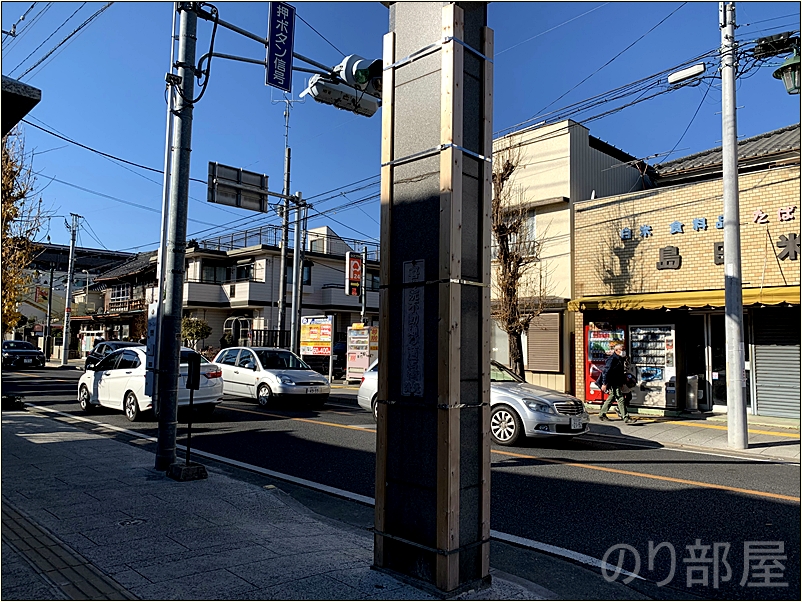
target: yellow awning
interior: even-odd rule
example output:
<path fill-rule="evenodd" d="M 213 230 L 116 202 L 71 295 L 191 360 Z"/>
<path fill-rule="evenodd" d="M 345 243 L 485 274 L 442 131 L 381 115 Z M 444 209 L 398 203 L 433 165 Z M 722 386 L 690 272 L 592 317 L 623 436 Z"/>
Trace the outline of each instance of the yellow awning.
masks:
<path fill-rule="evenodd" d="M 583 297 L 568 302 L 568 311 L 607 310 L 664 309 L 717 307 L 725 307 L 724 290 L 693 291 Z M 775 305 L 783 303 L 800 304 L 800 286 L 791 286 L 743 289 L 743 306 L 756 304 Z"/>

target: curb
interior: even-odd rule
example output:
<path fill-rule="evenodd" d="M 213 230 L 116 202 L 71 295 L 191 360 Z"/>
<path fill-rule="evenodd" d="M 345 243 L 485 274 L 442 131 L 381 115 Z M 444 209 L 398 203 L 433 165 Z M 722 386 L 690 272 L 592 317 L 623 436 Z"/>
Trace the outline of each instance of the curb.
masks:
<path fill-rule="evenodd" d="M 786 457 L 766 454 L 760 454 L 737 450 L 731 450 L 727 448 L 709 447 L 658 441 L 649 439 L 639 439 L 635 444 L 632 440 L 634 437 L 624 435 L 620 436 L 601 433 L 591 431 L 581 436 L 602 439 L 606 439 L 613 440 L 618 442 L 645 448 L 656 449 L 662 448 L 683 450 L 702 453 L 718 453 L 746 460 L 758 460 L 783 463 L 795 465 L 800 465 L 800 460 Z"/>

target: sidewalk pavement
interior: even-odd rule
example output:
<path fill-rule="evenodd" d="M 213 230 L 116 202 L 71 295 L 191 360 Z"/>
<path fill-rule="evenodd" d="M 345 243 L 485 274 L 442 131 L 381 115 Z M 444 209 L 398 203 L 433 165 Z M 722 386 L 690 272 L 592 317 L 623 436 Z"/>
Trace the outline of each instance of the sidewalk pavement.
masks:
<path fill-rule="evenodd" d="M 75 358 L 69 359 L 66 366 L 62 366 L 61 358 L 52 357 L 44 363 L 46 368 L 57 369 L 77 369 L 84 370 L 85 358 Z"/>
<path fill-rule="evenodd" d="M 617 417 L 612 408 L 607 414 L 609 422 L 600 421 L 597 413 L 591 415 L 591 432 L 588 437 L 611 438 L 628 442 L 719 453 L 748 458 L 794 462 L 800 463 L 800 423 L 798 419 L 777 418 L 747 415 L 748 450 L 736 450 L 729 447 L 728 438 L 727 414 L 702 413 L 686 414 L 679 417 L 661 417 L 636 414 L 637 409 L 629 411 L 636 422 L 627 424 Z"/>
<path fill-rule="evenodd" d="M 59 599 L 88 600 L 153 599 L 217 599 L 434 600 L 439 599 L 372 567 L 373 539 L 371 532 L 313 513 L 277 487 L 234 478 L 222 470 L 208 465 L 209 479 L 177 483 L 153 468 L 154 457 L 147 440 L 118 441 L 107 428 L 81 429 L 32 410 L 2 413 L 2 600 Z M 462 593 L 457 600 L 555 599 L 555 594 L 526 580 L 494 570 L 491 588 Z"/>

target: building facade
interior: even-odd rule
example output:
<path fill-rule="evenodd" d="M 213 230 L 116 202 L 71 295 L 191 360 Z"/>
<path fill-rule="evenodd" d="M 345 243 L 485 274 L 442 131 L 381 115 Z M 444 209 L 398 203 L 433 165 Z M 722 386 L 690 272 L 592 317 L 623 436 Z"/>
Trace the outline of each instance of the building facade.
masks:
<path fill-rule="evenodd" d="M 543 313 L 534 318 L 523 338 L 524 361 L 527 381 L 557 390 L 573 392 L 574 383 L 574 318 L 567 302 L 574 297 L 575 282 L 573 274 L 575 262 L 574 221 L 573 204 L 585 199 L 623 193 L 649 185 L 649 179 L 642 174 L 642 162 L 590 134 L 588 128 L 569 120 L 511 133 L 494 141 L 494 156 L 498 157 L 505 148 L 514 148 L 519 155 L 519 162 L 508 185 L 520 189 L 520 203 L 526 207 L 528 228 L 538 243 L 540 260 L 532 269 L 545 279 Z M 507 333 L 494 323 L 492 343 L 493 357 L 502 363 L 509 364 Z M 494 263 L 493 276 L 494 282 L 498 266 Z M 491 298 L 495 301 L 497 293 L 494 286 Z"/>
<path fill-rule="evenodd" d="M 293 249 L 287 249 L 287 268 L 286 311 L 283 334 L 278 332 L 278 306 L 280 263 L 280 227 L 267 226 L 257 229 L 235 232 L 225 236 L 191 243 L 187 250 L 183 300 L 184 316 L 204 319 L 213 330 L 207 339 L 199 342 L 199 346 L 218 348 L 225 344 L 288 346 L 290 328 L 293 275 Z M 341 238 L 327 227 L 308 230 L 302 274 L 302 315 L 334 315 L 334 341 L 345 340 L 348 326 L 361 321 L 361 307 L 359 297 L 345 295 L 345 253 L 359 252 L 364 248 L 368 250 L 366 322 L 374 325 L 378 320 L 378 244 Z M 156 252 L 138 254 L 134 259 L 97 277 L 90 289 L 103 292 L 102 309 L 94 315 L 72 318 L 80 324 L 79 337 L 138 340 L 146 336 L 146 309 L 155 297 L 156 275 Z"/>
<path fill-rule="evenodd" d="M 695 410 L 726 411 L 726 352 L 724 334 L 724 278 L 721 154 L 720 147 L 656 166 L 655 189 L 584 200 L 574 205 L 575 295 L 569 306 L 574 311 L 576 392 L 589 401 L 601 400 L 593 381 L 611 341 L 623 340 L 640 380 L 632 404 L 657 410 Z M 747 396 L 751 414 L 798 418 L 800 414 L 800 132 L 798 124 L 739 142 L 738 148 L 740 220 Z"/>

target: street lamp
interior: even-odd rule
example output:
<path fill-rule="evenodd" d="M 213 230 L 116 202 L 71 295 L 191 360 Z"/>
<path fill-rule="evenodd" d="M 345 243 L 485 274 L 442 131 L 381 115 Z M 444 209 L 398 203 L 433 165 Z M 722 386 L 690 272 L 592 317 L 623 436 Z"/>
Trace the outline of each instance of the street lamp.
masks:
<path fill-rule="evenodd" d="M 782 79 L 788 94 L 800 94 L 800 58 L 798 49 L 794 49 L 793 54 L 787 58 L 779 68 L 773 72 L 773 77 L 777 79 Z"/>

